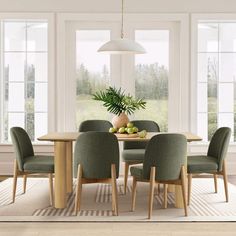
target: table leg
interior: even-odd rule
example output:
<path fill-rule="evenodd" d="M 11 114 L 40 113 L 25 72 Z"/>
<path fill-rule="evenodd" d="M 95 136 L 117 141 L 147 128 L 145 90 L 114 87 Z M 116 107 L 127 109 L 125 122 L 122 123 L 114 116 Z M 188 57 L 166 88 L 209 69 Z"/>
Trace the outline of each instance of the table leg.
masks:
<path fill-rule="evenodd" d="M 72 159 L 72 142 L 67 142 L 66 145 L 66 179 L 67 193 L 72 193 L 73 189 L 73 176 Z"/>
<path fill-rule="evenodd" d="M 54 159 L 55 167 L 55 208 L 65 208 L 67 204 L 66 177 L 66 157 L 65 159 L 66 153 L 66 142 L 60 141 L 55 141 L 54 147 L 55 149 L 55 161 Z"/>
<path fill-rule="evenodd" d="M 178 208 L 184 208 L 182 195 L 182 191 L 181 186 L 169 184 L 168 187 L 168 192 L 172 192 L 173 193 L 174 191 L 175 195 L 175 207 Z"/>
<path fill-rule="evenodd" d="M 175 207 L 178 208 L 184 208 L 182 193 L 182 190 L 180 185 L 176 185 L 175 188 Z"/>
<path fill-rule="evenodd" d="M 175 192 L 175 185 L 171 184 L 168 184 L 168 187 L 167 191 L 170 192 Z"/>

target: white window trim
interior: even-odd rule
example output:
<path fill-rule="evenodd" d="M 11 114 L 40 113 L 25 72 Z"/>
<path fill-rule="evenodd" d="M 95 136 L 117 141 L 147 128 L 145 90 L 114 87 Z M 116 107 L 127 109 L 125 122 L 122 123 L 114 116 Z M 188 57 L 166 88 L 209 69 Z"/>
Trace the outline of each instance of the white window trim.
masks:
<path fill-rule="evenodd" d="M 110 14 L 106 13 L 102 14 L 88 14 L 66 13 L 58 13 L 57 17 L 57 87 L 58 94 L 57 95 L 57 130 L 62 131 L 74 131 L 75 128 L 68 116 L 74 113 L 74 107 L 70 105 L 71 93 L 71 86 L 73 83 L 69 81 L 69 77 L 66 71 L 66 60 L 65 62 L 66 54 L 66 24 L 71 21 L 90 22 L 111 22 L 120 24 L 121 20 L 121 14 Z M 185 99 L 189 97 L 189 50 L 190 52 L 189 43 L 189 14 L 133 14 L 125 14 L 125 24 L 129 24 L 129 22 L 167 22 L 171 21 L 179 23 L 180 28 L 179 37 L 180 42 L 179 57 L 180 68 L 179 69 L 179 76 L 180 80 L 175 80 L 176 88 L 179 88 L 179 96 L 177 100 L 178 109 L 179 109 L 178 113 L 175 117 L 177 125 L 173 129 L 176 131 L 187 131 L 190 129 L 189 122 L 189 99 Z M 117 83 L 121 85 L 121 81 L 124 81 L 124 75 L 127 76 L 124 71 L 120 71 L 121 75 Z"/>
<path fill-rule="evenodd" d="M 17 20 L 47 20 L 48 22 L 48 131 L 55 131 L 56 129 L 55 115 L 56 113 L 55 92 L 56 94 L 55 87 L 55 63 L 56 59 L 55 54 L 55 44 L 56 46 L 55 39 L 55 14 L 53 13 L 0 13 L 0 21 L 8 19 L 12 20 L 16 19 Z M 8 146 L 8 144 L 1 144 L 0 142 L 0 146 L 3 147 Z M 2 111 L 0 111 L 0 115 L 2 116 Z M 33 145 L 42 145 L 36 143 Z M 1 62 L 1 57 L 0 59 L 0 64 Z M 1 102 L 3 98 L 1 97 Z"/>
<path fill-rule="evenodd" d="M 197 51 L 198 35 L 198 31 L 197 26 L 199 21 L 225 22 L 232 21 L 232 20 L 236 21 L 236 14 L 212 13 L 213 14 L 207 13 L 203 13 L 205 14 L 192 14 L 191 17 L 191 86 L 190 119 L 191 132 L 196 133 L 197 133 L 197 70 L 198 66 L 197 59 Z M 201 146 L 203 151 L 207 145 L 208 146 L 209 142 L 201 142 L 197 144 L 191 144 L 192 149 L 195 150 L 201 150 Z M 230 143 L 229 152 L 236 152 L 236 143 Z"/>

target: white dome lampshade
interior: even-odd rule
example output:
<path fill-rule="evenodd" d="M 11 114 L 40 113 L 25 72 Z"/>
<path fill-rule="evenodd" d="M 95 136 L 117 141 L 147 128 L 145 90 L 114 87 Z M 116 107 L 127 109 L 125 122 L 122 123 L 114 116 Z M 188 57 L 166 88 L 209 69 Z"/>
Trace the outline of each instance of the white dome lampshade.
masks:
<path fill-rule="evenodd" d="M 133 40 L 132 40 L 125 38 L 124 37 L 124 16 L 123 18 L 124 12 L 124 0 L 122 0 L 122 9 L 121 28 L 121 35 L 120 39 L 111 40 L 106 43 L 99 48 L 98 51 L 99 52 L 107 53 L 112 54 L 142 54 L 146 53 L 145 49 L 138 43 Z"/>
<path fill-rule="evenodd" d="M 124 38 L 120 38 L 120 39 L 111 40 L 103 45 L 98 49 L 98 52 L 100 52 L 112 54 L 142 54 L 146 53 L 145 49 L 138 43 L 132 40 Z"/>

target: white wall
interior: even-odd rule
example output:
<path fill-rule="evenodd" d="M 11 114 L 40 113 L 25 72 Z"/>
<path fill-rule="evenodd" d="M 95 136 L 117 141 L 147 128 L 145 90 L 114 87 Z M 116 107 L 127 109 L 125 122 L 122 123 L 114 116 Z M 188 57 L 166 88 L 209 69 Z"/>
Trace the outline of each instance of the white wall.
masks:
<path fill-rule="evenodd" d="M 42 11 L 51 12 L 97 12 L 120 12 L 121 4 L 121 0 L 0 0 L 0 12 L 9 11 L 9 12 L 16 11 L 26 12 L 29 11 L 38 12 Z M 229 12 L 236 12 L 236 0 L 124 0 L 125 6 L 125 12 L 139 13 L 143 12 L 160 13 L 160 12 L 167 13 L 181 13 L 199 12 L 197 13 L 214 12 L 220 13 Z"/>

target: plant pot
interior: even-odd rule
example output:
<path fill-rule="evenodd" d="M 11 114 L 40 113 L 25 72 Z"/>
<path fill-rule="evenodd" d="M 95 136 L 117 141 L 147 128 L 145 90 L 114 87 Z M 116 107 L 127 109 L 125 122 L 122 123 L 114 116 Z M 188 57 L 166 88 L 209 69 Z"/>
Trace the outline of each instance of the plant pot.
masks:
<path fill-rule="evenodd" d="M 117 129 L 121 127 L 123 127 L 127 125 L 128 122 L 129 124 L 129 119 L 127 115 L 125 113 L 121 113 L 118 117 L 117 115 L 113 117 L 112 121 L 113 127 L 117 128 Z"/>

